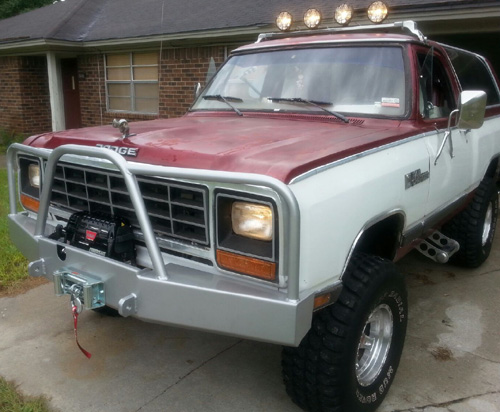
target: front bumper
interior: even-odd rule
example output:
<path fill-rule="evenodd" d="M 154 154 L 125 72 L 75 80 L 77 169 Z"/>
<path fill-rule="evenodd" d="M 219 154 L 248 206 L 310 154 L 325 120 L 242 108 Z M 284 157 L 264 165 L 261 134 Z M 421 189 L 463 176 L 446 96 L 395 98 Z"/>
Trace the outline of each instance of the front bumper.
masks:
<path fill-rule="evenodd" d="M 53 281 L 54 273 L 61 270 L 74 271 L 80 273 L 89 274 L 105 283 L 106 305 L 116 309 L 125 316 L 130 315 L 143 320 L 186 327 L 286 345 L 297 345 L 309 329 L 313 308 L 313 296 L 297 301 L 288 300 L 284 294 L 276 290 L 267 289 L 226 278 L 219 279 L 213 274 L 186 268 L 177 264 L 166 264 L 168 279 L 158 279 L 151 270 L 141 269 L 69 246 L 65 246 L 65 261 L 61 260 L 58 251 L 59 242 L 41 236 L 37 237 L 33 235 L 36 221 L 27 214 L 10 214 L 9 225 L 12 241 L 32 262 L 29 273 L 33 276 L 43 276 Z M 129 309 L 133 301 L 133 308 Z"/>
<path fill-rule="evenodd" d="M 47 238 L 54 228 L 52 222 L 47 218 L 51 175 L 60 157 L 67 153 L 94 156 L 106 159 L 113 163 L 131 183 L 129 189 L 133 197 L 140 200 L 141 196 L 135 181 L 134 170 L 122 157 L 108 150 L 75 146 L 63 146 L 49 153 L 16 144 L 9 152 L 8 165 L 11 202 L 11 213 L 9 217 L 9 228 L 13 242 L 30 261 L 30 276 L 44 276 L 53 281 L 54 275 L 61 272 L 78 272 L 103 283 L 105 291 L 105 304 L 116 309 L 124 316 L 131 316 L 148 321 L 198 329 L 263 341 L 294 346 L 298 345 L 310 327 L 315 295 L 298 296 L 298 262 L 282 262 L 287 274 L 288 286 L 285 290 L 252 282 L 238 276 L 220 276 L 212 270 L 184 265 L 181 259 L 165 260 L 157 244 L 143 205 L 140 201 L 135 206 L 141 225 L 153 268 L 142 269 L 88 252 Z M 47 157 L 44 189 L 41 197 L 39 215 L 26 212 L 15 213 L 13 197 L 15 193 L 14 168 L 15 154 L 17 150 Z M 298 237 L 298 233 L 288 232 L 288 239 L 297 237 L 286 245 L 287 249 L 298 249 Z M 284 227 L 299 213 L 287 213 L 291 206 L 287 204 L 285 210 Z M 283 255 L 295 258 L 298 254 L 285 249 Z M 221 175 L 214 178 L 232 179 Z M 138 170 L 143 174 L 145 169 L 141 166 Z M 296 220 L 292 226 L 299 227 Z M 151 169 L 151 174 L 159 172 Z"/>

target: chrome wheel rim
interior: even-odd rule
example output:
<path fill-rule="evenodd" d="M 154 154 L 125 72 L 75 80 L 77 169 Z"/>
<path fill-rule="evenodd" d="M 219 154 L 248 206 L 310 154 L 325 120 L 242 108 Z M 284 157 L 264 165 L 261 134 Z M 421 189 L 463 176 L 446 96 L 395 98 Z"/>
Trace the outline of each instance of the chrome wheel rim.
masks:
<path fill-rule="evenodd" d="M 379 375 L 387 359 L 391 344 L 394 326 L 392 312 L 389 306 L 385 304 L 381 304 L 373 310 L 364 326 L 358 346 L 355 370 L 358 381 L 360 385 L 366 387 L 373 383 Z"/>
<path fill-rule="evenodd" d="M 490 202 L 487 210 L 483 227 L 482 238 L 482 246 L 485 246 L 489 238 L 490 233 L 492 225 L 493 217 L 493 207 L 491 203 L 492 202 Z"/>

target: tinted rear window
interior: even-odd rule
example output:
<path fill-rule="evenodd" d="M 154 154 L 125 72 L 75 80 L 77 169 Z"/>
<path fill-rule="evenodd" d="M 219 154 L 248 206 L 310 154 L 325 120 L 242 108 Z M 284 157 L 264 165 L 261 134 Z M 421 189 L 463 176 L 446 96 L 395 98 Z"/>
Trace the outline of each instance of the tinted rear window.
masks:
<path fill-rule="evenodd" d="M 483 61 L 474 54 L 452 48 L 446 48 L 446 50 L 455 70 L 463 90 L 482 90 L 486 92 L 487 96 L 487 105 L 493 105 L 500 104 L 500 97 L 494 81 L 488 69 Z"/>

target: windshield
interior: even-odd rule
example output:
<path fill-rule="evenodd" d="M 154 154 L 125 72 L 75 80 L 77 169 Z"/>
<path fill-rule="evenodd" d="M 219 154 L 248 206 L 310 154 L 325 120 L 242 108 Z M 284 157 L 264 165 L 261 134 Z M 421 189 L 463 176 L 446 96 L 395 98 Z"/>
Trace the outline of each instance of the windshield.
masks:
<path fill-rule="evenodd" d="M 261 52 L 234 56 L 228 60 L 192 107 L 192 110 L 223 110 L 256 111 L 317 112 L 329 115 L 313 104 L 295 104 L 290 99 L 320 102 L 323 109 L 339 113 L 391 117 L 400 117 L 406 113 L 406 86 L 403 56 L 401 47 L 351 47 L 312 48 Z M 228 100 L 234 108 L 228 107 Z"/>

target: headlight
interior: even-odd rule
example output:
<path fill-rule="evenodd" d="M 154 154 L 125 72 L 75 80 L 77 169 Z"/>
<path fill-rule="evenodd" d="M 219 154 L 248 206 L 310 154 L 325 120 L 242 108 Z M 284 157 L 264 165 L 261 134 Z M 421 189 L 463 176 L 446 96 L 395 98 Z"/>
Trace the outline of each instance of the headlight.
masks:
<path fill-rule="evenodd" d="M 216 194 L 216 221 L 217 225 L 216 238 L 216 258 L 218 266 L 235 273 L 248 275 L 272 282 L 278 282 L 278 236 L 279 230 L 277 206 L 272 199 L 254 195 L 245 196 L 241 193 L 221 191 Z"/>
<path fill-rule="evenodd" d="M 273 213 L 271 208 L 265 205 L 242 202 L 234 202 L 232 206 L 231 218 L 233 231 L 238 235 L 247 237 L 253 239 L 269 241 L 273 238 Z"/>
<path fill-rule="evenodd" d="M 40 167 L 38 163 L 34 164 L 30 164 L 29 167 L 29 182 L 32 187 L 39 189 L 40 185 Z"/>
<path fill-rule="evenodd" d="M 40 161 L 36 158 L 20 156 L 19 159 L 19 174 L 20 196 L 20 202 L 26 209 L 37 212 L 39 207 L 39 203 L 41 184 Z"/>

